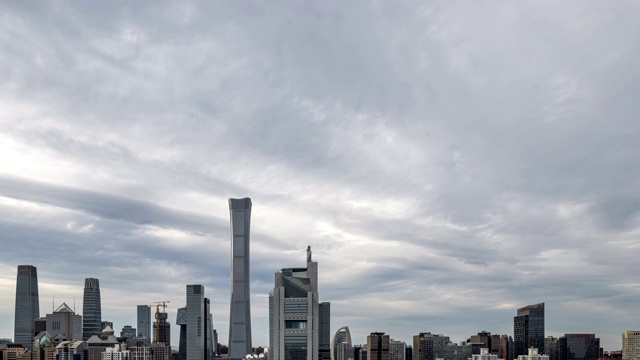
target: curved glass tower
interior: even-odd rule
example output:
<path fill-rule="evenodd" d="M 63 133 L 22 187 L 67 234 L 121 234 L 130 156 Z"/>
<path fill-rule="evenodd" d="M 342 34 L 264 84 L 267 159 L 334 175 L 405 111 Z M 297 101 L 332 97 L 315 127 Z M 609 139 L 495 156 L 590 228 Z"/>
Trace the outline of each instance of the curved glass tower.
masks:
<path fill-rule="evenodd" d="M 229 199 L 231 234 L 231 292 L 229 338 L 229 359 L 244 359 L 246 355 L 252 352 L 249 276 L 250 266 L 249 248 L 250 242 L 250 223 L 252 203 L 250 197 L 241 199 Z"/>
<path fill-rule="evenodd" d="M 86 278 L 83 297 L 83 340 L 86 340 L 93 335 L 100 335 L 102 331 L 101 324 L 101 302 L 100 295 L 99 280 L 95 278 Z"/>
<path fill-rule="evenodd" d="M 39 300 L 38 287 L 37 270 L 35 266 L 29 265 L 19 265 L 17 271 L 16 292 L 15 315 L 14 342 L 22 345 L 31 351 L 32 345 L 32 340 L 34 336 L 34 320 L 40 317 L 39 312 Z"/>

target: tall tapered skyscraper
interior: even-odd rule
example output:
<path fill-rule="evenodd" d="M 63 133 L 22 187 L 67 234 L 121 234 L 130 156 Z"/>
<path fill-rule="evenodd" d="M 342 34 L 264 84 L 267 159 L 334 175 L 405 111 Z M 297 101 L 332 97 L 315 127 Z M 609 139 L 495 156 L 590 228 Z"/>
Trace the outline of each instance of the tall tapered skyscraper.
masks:
<path fill-rule="evenodd" d="M 101 322 L 101 303 L 99 283 L 99 279 L 93 278 L 86 278 L 85 282 L 83 298 L 83 340 L 86 340 L 93 335 L 100 335 L 102 331 Z"/>
<path fill-rule="evenodd" d="M 244 359 L 246 355 L 251 353 L 252 349 L 250 305 L 250 293 L 249 284 L 250 258 L 249 254 L 250 238 L 250 224 L 252 203 L 250 198 L 229 199 L 231 234 L 231 292 L 229 338 L 229 359 Z"/>
<path fill-rule="evenodd" d="M 39 310 L 39 302 L 38 287 L 37 270 L 35 266 L 29 265 L 19 265 L 17 271 L 16 292 L 15 315 L 14 342 L 23 345 L 31 351 L 32 345 L 32 340 L 34 336 L 34 320 L 40 317 Z"/>

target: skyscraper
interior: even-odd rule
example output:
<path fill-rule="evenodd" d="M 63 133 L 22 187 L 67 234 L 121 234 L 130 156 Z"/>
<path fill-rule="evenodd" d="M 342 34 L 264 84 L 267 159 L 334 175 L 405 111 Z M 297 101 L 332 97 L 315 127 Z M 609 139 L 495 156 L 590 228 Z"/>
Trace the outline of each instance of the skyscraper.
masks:
<path fill-rule="evenodd" d="M 329 308 L 329 303 L 319 303 L 318 286 L 318 264 L 312 260 L 312 256 L 310 246 L 307 250 L 307 268 L 285 268 L 275 274 L 275 286 L 269 297 L 270 353 L 270 360 L 318 360 L 321 353 L 319 345 L 322 339 L 329 339 L 329 326 L 321 326 L 322 318 L 330 317 Z M 320 330 L 327 333 L 321 335 Z"/>
<path fill-rule="evenodd" d="M 229 335 L 229 358 L 233 360 L 238 359 L 244 359 L 246 355 L 252 353 L 249 279 L 250 265 L 250 224 L 252 203 L 250 197 L 241 199 L 229 199 L 231 234 L 231 293 Z"/>
<path fill-rule="evenodd" d="M 640 331 L 628 330 L 623 333 L 622 338 L 622 360 L 640 360 Z"/>
<path fill-rule="evenodd" d="M 83 298 L 83 336 L 83 340 L 86 340 L 93 335 L 99 335 L 102 333 L 101 320 L 101 302 L 99 280 L 95 278 L 86 278 L 85 282 Z"/>
<path fill-rule="evenodd" d="M 544 302 L 539 304 L 531 305 L 518 309 L 517 314 L 514 318 L 514 359 L 521 355 L 527 355 L 529 347 L 537 348 L 540 353 L 544 353 L 545 337 L 544 306 Z"/>
<path fill-rule="evenodd" d="M 215 356 L 217 341 L 217 336 L 212 324 L 213 319 L 210 310 L 210 300 L 204 297 L 204 287 L 201 285 L 187 285 L 187 306 L 178 309 L 176 324 L 180 326 L 180 338 L 177 359 L 182 360 L 190 359 L 212 360 Z M 190 354 L 187 349 L 191 350 Z"/>
<path fill-rule="evenodd" d="M 137 337 L 145 337 L 151 339 L 151 307 L 147 305 L 137 305 Z"/>
<path fill-rule="evenodd" d="M 189 360 L 206 360 L 205 341 L 206 318 L 204 316 L 204 287 L 201 285 L 186 285 L 186 292 L 187 303 L 186 312 L 186 358 Z"/>
<path fill-rule="evenodd" d="M 37 270 L 35 266 L 29 265 L 19 265 L 17 269 L 16 294 L 15 312 L 14 343 L 21 344 L 30 350 L 32 347 L 32 340 L 34 336 L 34 320 L 40 317 L 39 310 L 39 302 L 38 287 Z"/>

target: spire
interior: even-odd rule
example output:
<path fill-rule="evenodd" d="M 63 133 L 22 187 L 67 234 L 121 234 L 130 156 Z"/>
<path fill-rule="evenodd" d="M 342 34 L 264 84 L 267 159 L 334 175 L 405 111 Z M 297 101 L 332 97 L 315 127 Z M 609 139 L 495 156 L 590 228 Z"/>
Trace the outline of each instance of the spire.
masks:
<path fill-rule="evenodd" d="M 307 262 L 311 262 L 312 260 L 312 254 L 310 246 L 308 246 L 307 251 Z"/>

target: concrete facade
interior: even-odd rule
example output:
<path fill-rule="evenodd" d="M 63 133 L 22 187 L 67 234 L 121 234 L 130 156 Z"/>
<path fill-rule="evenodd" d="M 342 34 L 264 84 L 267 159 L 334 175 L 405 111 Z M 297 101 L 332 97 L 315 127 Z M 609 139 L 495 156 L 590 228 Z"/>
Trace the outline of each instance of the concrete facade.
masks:
<path fill-rule="evenodd" d="M 275 274 L 275 287 L 269 296 L 270 360 L 318 360 L 323 352 L 320 347 L 321 339 L 329 339 L 329 326 L 321 326 L 322 319 L 327 319 L 331 316 L 329 303 L 319 303 L 318 284 L 318 263 L 312 260 L 311 249 L 307 248 L 307 268 L 285 268 Z M 320 334 L 321 330 L 327 334 Z"/>

